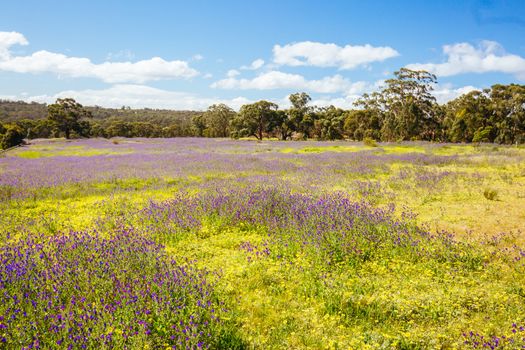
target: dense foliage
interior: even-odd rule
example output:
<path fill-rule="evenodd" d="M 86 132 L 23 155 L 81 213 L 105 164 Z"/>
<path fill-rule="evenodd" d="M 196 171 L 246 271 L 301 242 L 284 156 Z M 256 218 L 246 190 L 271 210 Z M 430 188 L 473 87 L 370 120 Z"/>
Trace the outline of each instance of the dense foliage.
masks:
<path fill-rule="evenodd" d="M 344 110 L 331 106 L 326 107 L 308 106 L 311 99 L 306 92 L 289 95 L 291 107 L 280 111 L 278 105 L 264 100 L 242 106 L 237 113 L 224 104 L 212 105 L 204 112 L 183 112 L 145 109 L 136 111 L 126 107 L 119 109 L 107 109 L 99 107 L 83 107 L 71 99 L 60 99 L 54 104 L 47 106 L 31 103 L 0 101 L 0 119 L 12 126 L 17 124 L 26 138 L 73 137 L 168 137 L 187 136 L 210 137 L 254 137 L 260 140 L 264 138 L 333 140 L 342 139 L 362 140 L 366 138 L 385 141 L 421 140 L 443 142 L 494 142 L 504 144 L 525 143 L 525 86 L 513 84 L 507 85 L 494 85 L 489 89 L 469 92 L 443 105 L 438 104 L 432 93 L 433 87 L 437 80 L 435 76 L 425 71 L 415 71 L 403 68 L 396 72 L 394 78 L 386 80 L 383 89 L 369 94 L 365 94 L 355 102 L 356 109 Z M 0 135 L 5 134 L 5 127 L 0 127 Z"/>
<path fill-rule="evenodd" d="M 73 124 L 74 128 L 68 128 L 71 138 L 86 137 L 100 137 L 109 138 L 118 136 L 125 137 L 181 137 L 198 135 L 194 130 L 191 118 L 203 113 L 192 111 L 179 111 L 152 109 L 134 109 L 124 106 L 119 109 L 96 107 L 83 107 L 79 112 L 79 118 Z M 0 100 L 0 141 L 8 128 L 16 126 L 21 129 L 24 138 L 30 139 L 43 138 L 51 138 L 65 136 L 66 129 L 59 129 L 69 124 L 49 118 L 49 111 L 54 116 L 61 113 L 50 109 L 60 102 L 47 106 L 46 104 L 18 102 L 4 100 Z"/>
<path fill-rule="evenodd" d="M 14 147 L 23 143 L 24 137 L 24 131 L 20 126 L 16 125 L 11 125 L 7 127 L 0 126 L 0 149 L 8 149 Z"/>

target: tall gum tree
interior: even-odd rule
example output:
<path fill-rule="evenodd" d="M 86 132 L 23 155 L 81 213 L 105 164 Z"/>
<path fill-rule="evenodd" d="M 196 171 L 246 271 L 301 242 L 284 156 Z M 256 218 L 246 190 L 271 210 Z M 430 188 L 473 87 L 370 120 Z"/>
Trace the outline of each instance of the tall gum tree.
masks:
<path fill-rule="evenodd" d="M 391 141 L 417 139 L 434 139 L 435 135 L 432 131 L 437 123 L 434 113 L 436 101 L 435 97 L 431 94 L 433 87 L 437 82 L 436 76 L 424 70 L 417 71 L 404 68 L 402 68 L 394 73 L 395 78 L 389 79 L 385 81 L 385 86 L 380 92 L 376 92 L 369 95 L 365 94 L 362 98 L 356 101 L 356 105 L 373 109 L 380 113 L 382 121 L 382 128 L 381 132 L 382 138 L 387 141 Z"/>
<path fill-rule="evenodd" d="M 262 100 L 254 103 L 243 105 L 236 117 L 232 121 L 232 127 L 233 131 L 232 136 L 236 137 L 253 136 L 262 141 L 264 135 L 272 132 L 275 125 L 277 124 L 276 121 L 279 116 L 277 112 L 278 108 L 278 104 Z"/>
<path fill-rule="evenodd" d="M 82 105 L 71 98 L 67 98 L 61 99 L 57 99 L 55 104 L 49 105 L 47 110 L 48 114 L 48 119 L 51 124 L 61 132 L 63 132 L 66 139 L 70 139 L 72 131 L 81 134 L 83 125 L 80 121 L 84 118 L 91 118 L 92 116 L 90 112 L 84 109 Z"/>

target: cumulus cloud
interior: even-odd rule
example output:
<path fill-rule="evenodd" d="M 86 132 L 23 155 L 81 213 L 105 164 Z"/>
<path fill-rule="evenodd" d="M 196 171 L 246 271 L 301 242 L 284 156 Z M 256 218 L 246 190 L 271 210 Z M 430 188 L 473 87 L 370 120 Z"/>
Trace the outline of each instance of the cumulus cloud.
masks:
<path fill-rule="evenodd" d="M 111 52 L 106 56 L 106 60 L 109 61 L 127 60 L 131 60 L 135 58 L 135 54 L 129 50 L 121 50 L 117 52 Z"/>
<path fill-rule="evenodd" d="M 458 88 L 455 88 L 448 84 L 444 85 L 438 85 L 432 93 L 435 97 L 438 103 L 443 104 L 448 102 L 462 95 L 470 92 L 476 90 L 482 90 L 473 86 L 466 86 Z"/>
<path fill-rule="evenodd" d="M 230 78 L 234 78 L 236 76 L 240 75 L 240 72 L 238 70 L 232 69 L 227 72 L 227 77 Z"/>
<path fill-rule="evenodd" d="M 399 53 L 394 49 L 390 47 L 374 47 L 368 44 L 355 46 L 349 45 L 342 47 L 332 43 L 324 43 L 305 41 L 281 46 L 276 44 L 273 49 L 274 61 L 278 65 L 301 66 L 336 67 L 343 69 L 352 69 L 372 62 L 383 61 L 389 58 L 399 56 Z"/>
<path fill-rule="evenodd" d="M 0 32 L 0 70 L 21 73 L 53 73 L 63 76 L 77 78 L 81 77 L 94 78 L 110 83 L 119 83 L 124 82 L 143 83 L 147 81 L 180 78 L 190 78 L 196 76 L 200 73 L 189 66 L 188 62 L 179 60 L 168 61 L 159 57 L 133 62 L 105 62 L 98 64 L 92 63 L 88 58 L 76 57 L 70 57 L 63 54 L 50 52 L 45 50 L 35 52 L 27 56 L 12 56 L 9 48 L 14 45 L 27 45 L 27 41 L 22 34 L 14 32 Z"/>
<path fill-rule="evenodd" d="M 28 45 L 28 41 L 26 39 L 22 34 L 15 32 L 0 32 L 0 60 L 5 60 L 9 59 L 10 55 L 10 50 L 11 46 L 18 45 Z"/>
<path fill-rule="evenodd" d="M 271 71 L 263 73 L 252 79 L 239 79 L 234 76 L 229 76 L 228 78 L 217 81 L 210 85 L 213 88 L 250 90 L 248 89 L 260 90 L 283 89 L 288 89 L 303 90 L 311 92 L 326 93 L 330 93 L 354 91 L 360 91 L 368 84 L 364 82 L 351 82 L 340 75 L 329 76 L 318 80 L 307 80 L 302 75 L 286 73 L 279 71 Z"/>
<path fill-rule="evenodd" d="M 164 90 L 143 85 L 131 84 L 117 84 L 105 89 L 68 90 L 52 95 L 31 95 L 24 93 L 17 95 L 0 95 L 0 99 L 30 101 L 46 103 L 52 103 L 58 98 L 72 97 L 84 105 L 89 106 L 97 105 L 107 107 L 119 108 L 124 105 L 134 108 L 158 108 L 182 110 L 204 110 L 212 104 L 223 103 L 238 111 L 243 104 L 252 103 L 256 101 L 241 96 L 229 99 L 214 97 L 205 97 L 198 95 L 184 92 Z M 314 96 L 310 104 L 322 107 L 331 106 L 347 109 L 356 108 L 353 104 L 365 92 L 369 93 L 381 88 L 383 81 L 379 80 L 373 83 L 363 82 L 357 82 L 350 85 L 348 89 L 339 94 Z M 467 86 L 456 88 L 449 84 L 439 84 L 432 93 L 440 104 L 445 103 L 471 91 L 480 89 L 473 86 Z M 290 104 L 287 95 L 279 99 L 265 98 L 277 104 L 282 108 L 288 108 Z"/>
<path fill-rule="evenodd" d="M 356 95 L 347 95 L 349 96 L 333 97 L 322 97 L 312 100 L 311 105 L 315 105 L 319 107 L 326 107 L 333 106 L 338 108 L 347 109 L 352 109 L 356 107 L 352 104 L 360 97 Z"/>
<path fill-rule="evenodd" d="M 467 73 L 478 73 L 497 72 L 515 75 L 519 80 L 525 80 L 525 59 L 520 56 L 506 53 L 502 47 L 497 42 L 491 41 L 483 41 L 477 48 L 468 43 L 460 43 L 443 46 L 443 52 L 447 57 L 446 62 L 440 63 L 411 64 L 406 67 L 410 69 L 427 70 L 439 76 L 450 76 Z"/>
<path fill-rule="evenodd" d="M 248 66 L 243 66 L 239 69 L 246 70 L 255 70 L 259 69 L 264 65 L 265 61 L 262 59 L 256 59 Z"/>
<path fill-rule="evenodd" d="M 158 108 L 182 110 L 203 110 L 213 104 L 220 103 L 224 103 L 235 109 L 239 109 L 244 104 L 254 102 L 244 97 L 238 97 L 230 99 L 224 99 L 213 97 L 205 97 L 194 94 L 184 92 L 164 90 L 143 85 L 131 84 L 117 84 L 105 89 L 99 89 L 73 90 L 63 91 L 53 95 L 24 96 L 0 96 L 0 99 L 4 98 L 12 100 L 21 100 L 29 102 L 53 103 L 58 98 L 72 97 L 80 103 L 86 106 L 92 106 L 96 105 L 106 107 L 119 108 L 124 105 L 134 108 Z"/>

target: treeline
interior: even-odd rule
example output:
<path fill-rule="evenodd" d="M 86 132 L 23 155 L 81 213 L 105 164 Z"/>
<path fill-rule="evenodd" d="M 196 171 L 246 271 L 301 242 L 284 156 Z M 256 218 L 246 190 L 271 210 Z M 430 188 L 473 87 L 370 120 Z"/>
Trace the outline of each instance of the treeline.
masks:
<path fill-rule="evenodd" d="M 192 117 L 201 113 L 197 111 L 184 111 L 146 108 L 140 109 L 132 109 L 126 106 L 119 108 L 109 108 L 97 106 L 90 107 L 86 105 L 85 109 L 91 113 L 92 121 L 98 123 L 103 123 L 115 121 L 136 122 L 142 122 L 147 121 L 164 127 L 169 126 L 175 123 L 178 124 L 190 123 Z M 39 120 L 47 118 L 48 113 L 48 109 L 47 105 L 43 103 L 5 100 L 0 99 L 0 121 L 4 123 L 10 123 L 17 122 L 21 120 Z"/>
<path fill-rule="evenodd" d="M 239 113 L 231 113 L 229 133 L 233 137 L 255 136 L 258 140 L 267 137 L 277 137 L 283 140 L 296 138 L 327 140 L 345 139 L 360 140 L 367 138 L 384 141 L 420 140 L 442 142 L 493 142 L 505 144 L 525 143 L 525 86 L 513 84 L 507 85 L 496 85 L 482 91 L 473 91 L 463 95 L 443 105 L 438 104 L 432 93 L 433 87 L 437 82 L 435 76 L 425 71 L 415 71 L 406 69 L 395 72 L 395 78 L 387 80 L 382 90 L 369 94 L 365 94 L 355 102 L 356 109 L 345 110 L 331 106 L 321 108 L 309 105 L 310 97 L 305 93 L 290 94 L 291 108 L 281 111 L 276 104 L 264 101 L 242 106 Z M 203 135 L 214 134 L 214 117 L 217 106 L 213 106 L 199 121 L 199 130 L 204 130 Z"/>
<path fill-rule="evenodd" d="M 443 105 L 438 104 L 432 93 L 437 77 L 425 71 L 415 71 L 403 68 L 395 73 L 395 77 L 386 81 L 384 87 L 379 91 L 364 95 L 355 102 L 355 109 L 345 110 L 331 106 L 327 107 L 310 106 L 311 98 L 306 92 L 289 95 L 291 108 L 281 110 L 274 102 L 260 101 L 242 106 L 238 112 L 223 104 L 213 105 L 203 112 L 155 110 L 151 109 L 133 110 L 129 108 L 111 109 L 96 107 L 83 107 L 72 99 L 61 99 L 49 106 L 19 102 L 0 102 L 0 117 L 5 125 L 0 125 L 0 135 L 4 147 L 23 138 L 74 137 L 171 137 L 186 136 L 209 137 L 254 137 L 260 140 L 264 138 L 333 140 L 342 139 L 362 140 L 366 138 L 385 141 L 421 140 L 441 142 L 493 142 L 505 144 L 525 143 L 525 85 L 496 85 L 482 91 L 471 91 Z M 25 108 L 29 114 L 24 119 L 20 110 Z"/>
<path fill-rule="evenodd" d="M 133 109 L 125 106 L 119 109 L 114 109 L 99 107 L 86 107 L 87 111 L 91 113 L 92 117 L 92 136 L 97 137 L 113 137 L 117 136 L 128 137 L 182 137 L 193 136 L 192 123 L 192 118 L 203 113 L 196 111 L 181 111 L 158 109 Z"/>
<path fill-rule="evenodd" d="M 96 106 L 92 107 L 82 107 L 88 112 L 84 121 L 88 123 L 76 130 L 72 130 L 71 137 L 113 137 L 117 136 L 128 137 L 170 137 L 193 136 L 192 117 L 202 114 L 202 112 L 194 111 L 181 111 L 158 109 L 134 109 L 124 106 L 118 109 Z M 22 129 L 25 137 L 29 139 L 61 137 L 66 135 L 48 117 L 48 105 L 32 102 L 0 100 L 0 124 L 9 125 L 17 125 Z"/>

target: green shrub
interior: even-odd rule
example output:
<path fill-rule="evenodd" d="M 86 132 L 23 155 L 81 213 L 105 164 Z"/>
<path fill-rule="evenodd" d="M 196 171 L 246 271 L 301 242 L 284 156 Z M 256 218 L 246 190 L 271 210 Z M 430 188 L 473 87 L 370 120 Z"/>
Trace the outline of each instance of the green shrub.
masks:
<path fill-rule="evenodd" d="M 16 126 L 12 126 L 14 127 L 8 127 L 5 133 L 1 139 L 1 147 L 2 149 L 6 149 L 19 145 L 23 143 L 24 135 L 23 131 L 20 127 Z"/>
<path fill-rule="evenodd" d="M 497 190 L 492 189 L 488 188 L 490 189 L 485 189 L 483 193 L 484 197 L 489 200 L 497 200 L 498 194 Z"/>
<path fill-rule="evenodd" d="M 364 145 L 368 146 L 369 147 L 378 147 L 378 146 L 375 140 L 369 137 L 365 137 L 363 140 Z"/>
<path fill-rule="evenodd" d="M 489 126 L 484 128 L 480 128 L 475 132 L 473 137 L 472 142 L 476 143 L 481 142 L 490 142 L 491 140 L 490 136 L 492 132 L 492 127 Z"/>

